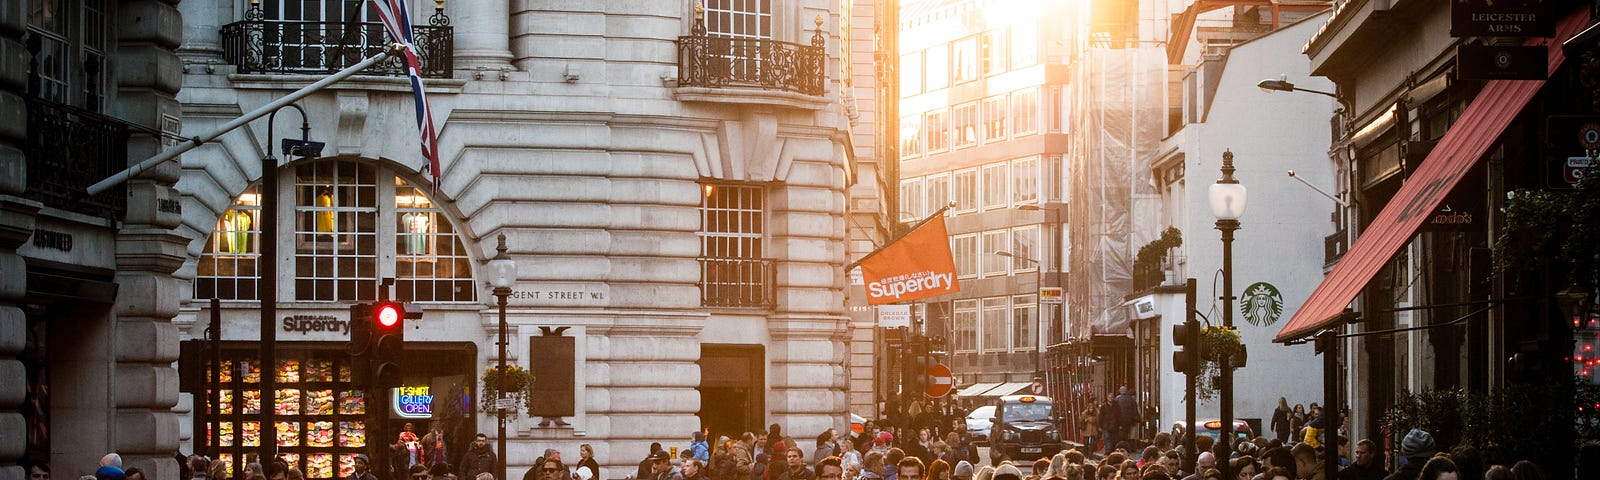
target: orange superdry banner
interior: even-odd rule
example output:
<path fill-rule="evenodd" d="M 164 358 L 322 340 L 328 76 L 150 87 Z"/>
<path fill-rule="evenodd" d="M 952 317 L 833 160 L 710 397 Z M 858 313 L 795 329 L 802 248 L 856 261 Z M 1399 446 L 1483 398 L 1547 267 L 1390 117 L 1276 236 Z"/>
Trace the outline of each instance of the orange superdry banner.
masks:
<path fill-rule="evenodd" d="M 860 265 L 867 292 L 869 305 L 886 304 L 926 298 L 959 291 L 955 268 L 943 215 L 936 215 L 930 220 L 925 222 L 906 235 L 863 260 Z"/>

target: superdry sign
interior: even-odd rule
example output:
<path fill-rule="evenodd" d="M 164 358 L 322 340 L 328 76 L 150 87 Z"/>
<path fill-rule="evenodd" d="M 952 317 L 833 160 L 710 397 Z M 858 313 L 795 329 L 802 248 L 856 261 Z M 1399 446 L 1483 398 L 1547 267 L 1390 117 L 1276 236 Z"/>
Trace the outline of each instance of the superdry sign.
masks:
<path fill-rule="evenodd" d="M 906 235 L 863 260 L 860 264 L 870 305 L 886 304 L 921 299 L 959 291 L 959 287 L 944 220 L 942 215 L 936 215 L 930 220 L 925 222 Z"/>

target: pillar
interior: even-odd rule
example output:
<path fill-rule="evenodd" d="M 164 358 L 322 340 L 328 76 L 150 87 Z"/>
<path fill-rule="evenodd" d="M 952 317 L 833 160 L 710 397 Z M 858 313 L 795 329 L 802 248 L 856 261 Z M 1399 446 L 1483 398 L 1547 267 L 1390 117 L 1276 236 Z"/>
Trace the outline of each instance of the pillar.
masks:
<path fill-rule="evenodd" d="M 454 27 L 454 49 L 456 69 L 460 71 L 471 71 L 481 67 L 496 71 L 509 65 L 512 57 L 509 46 L 509 0 L 450 0 L 446 5 L 446 13 L 451 16 L 451 23 Z"/>
<path fill-rule="evenodd" d="M 26 390 L 25 371 L 17 356 L 23 349 L 26 336 L 24 314 L 17 304 L 25 295 L 26 266 L 16 250 L 31 234 L 38 203 L 19 198 L 26 186 L 26 159 L 21 149 L 26 133 L 26 110 L 23 98 L 14 92 L 25 92 L 28 53 L 22 40 L 26 19 L 26 2 L 0 2 L 0 480 L 22 480 L 26 474 L 17 464 L 26 445 L 25 424 L 20 410 Z"/>

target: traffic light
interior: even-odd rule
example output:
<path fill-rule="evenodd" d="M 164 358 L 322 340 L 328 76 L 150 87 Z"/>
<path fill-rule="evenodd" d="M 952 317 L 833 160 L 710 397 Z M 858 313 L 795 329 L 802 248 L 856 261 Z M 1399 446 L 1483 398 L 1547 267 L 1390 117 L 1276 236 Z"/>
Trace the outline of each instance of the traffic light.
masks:
<path fill-rule="evenodd" d="M 347 351 L 351 357 L 350 373 L 352 383 L 357 386 L 367 386 L 371 380 L 370 362 L 372 355 L 372 313 L 373 305 L 368 303 L 357 303 L 350 306 L 349 326 L 350 332 L 350 339 L 347 344 Z"/>
<path fill-rule="evenodd" d="M 1182 323 L 1173 325 L 1172 330 L 1173 343 L 1175 347 L 1172 358 L 1172 365 L 1175 372 L 1193 375 L 1199 373 L 1199 344 L 1200 328 L 1198 322 L 1189 320 Z"/>
<path fill-rule="evenodd" d="M 913 351 L 912 376 L 914 380 L 914 384 L 911 391 L 915 394 L 920 395 L 925 395 L 930 383 L 929 370 L 931 366 L 930 358 L 924 347 Z"/>
<path fill-rule="evenodd" d="M 412 304 L 392 301 L 381 301 L 371 305 L 367 317 L 370 323 L 369 368 L 374 386 L 385 388 L 401 386 L 402 376 L 401 365 L 404 354 L 404 338 L 406 321 L 421 318 L 422 314 L 421 310 Z"/>

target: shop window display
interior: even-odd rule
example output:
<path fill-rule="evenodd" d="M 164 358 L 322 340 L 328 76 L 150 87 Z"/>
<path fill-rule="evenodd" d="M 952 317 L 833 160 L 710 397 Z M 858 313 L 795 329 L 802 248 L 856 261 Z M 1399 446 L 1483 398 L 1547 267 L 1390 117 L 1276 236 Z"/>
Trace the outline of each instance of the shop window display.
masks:
<path fill-rule="evenodd" d="M 368 407 L 363 392 L 351 385 L 348 355 L 335 352 L 281 352 L 277 366 L 271 371 L 277 382 L 277 390 L 271 395 L 277 433 L 275 440 L 282 458 L 291 465 L 300 468 L 307 479 L 346 478 L 354 472 L 354 456 L 365 451 Z M 250 420 L 263 411 L 262 396 L 259 387 L 262 371 L 252 351 L 226 352 L 219 373 L 221 388 L 215 390 L 220 421 L 214 433 L 206 435 L 206 440 L 220 449 L 216 459 L 226 464 L 230 478 L 242 467 L 237 461 L 261 445 L 261 422 Z M 202 431 L 212 431 L 207 424 Z"/>

